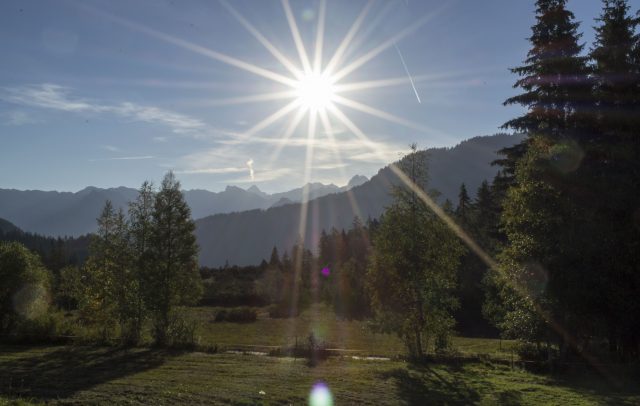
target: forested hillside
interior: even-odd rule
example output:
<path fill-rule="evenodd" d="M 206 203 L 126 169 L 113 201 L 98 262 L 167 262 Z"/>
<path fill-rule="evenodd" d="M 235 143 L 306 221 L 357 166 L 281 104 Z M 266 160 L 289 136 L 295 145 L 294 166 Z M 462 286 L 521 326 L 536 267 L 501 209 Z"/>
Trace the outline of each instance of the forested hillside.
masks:
<path fill-rule="evenodd" d="M 257 264 L 263 259 L 268 257 L 274 244 L 281 252 L 292 247 L 300 233 L 301 204 L 290 204 L 268 209 L 210 216 L 197 221 L 197 235 L 200 248 L 200 264 L 204 266 L 219 266 L 227 262 L 239 265 Z M 429 149 L 419 153 L 428 164 L 429 187 L 442 193 L 440 200 L 457 200 L 460 184 L 465 183 L 470 191 L 476 191 L 483 180 L 492 180 L 498 169 L 490 164 L 498 158 L 497 151 L 522 140 L 522 136 L 499 134 L 498 135 L 472 138 L 452 148 Z M 391 186 L 400 182 L 389 167 L 385 167 L 367 182 L 352 189 L 351 193 L 332 194 L 310 201 L 305 228 L 305 247 L 316 250 L 321 230 L 349 228 L 356 216 L 363 220 L 379 217 L 391 201 Z"/>

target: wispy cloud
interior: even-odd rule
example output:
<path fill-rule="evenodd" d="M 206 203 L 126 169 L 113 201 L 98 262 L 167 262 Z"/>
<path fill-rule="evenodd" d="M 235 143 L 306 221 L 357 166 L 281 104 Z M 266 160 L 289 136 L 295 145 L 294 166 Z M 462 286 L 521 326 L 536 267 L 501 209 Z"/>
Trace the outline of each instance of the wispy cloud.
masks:
<path fill-rule="evenodd" d="M 0 89 L 0 98 L 12 103 L 28 106 L 74 113 L 112 114 L 130 120 L 165 126 L 170 128 L 174 133 L 192 135 L 203 135 L 208 129 L 206 124 L 200 120 L 183 114 L 152 106 L 146 106 L 130 102 L 123 102 L 116 104 L 104 103 L 72 96 L 70 88 L 54 84 L 45 84 L 21 86 L 4 88 Z"/>
<path fill-rule="evenodd" d="M 19 126 L 36 123 L 39 121 L 33 117 L 33 116 L 24 111 L 18 110 L 13 110 L 7 112 L 3 114 L 4 120 L 5 125 L 15 126 Z"/>
<path fill-rule="evenodd" d="M 243 177 L 228 180 L 228 183 L 235 183 L 239 184 L 248 183 L 254 183 L 271 181 L 279 179 L 290 175 L 294 173 L 294 170 L 290 168 L 276 168 L 274 169 L 261 171 L 257 172 L 253 178 Z"/>
<path fill-rule="evenodd" d="M 348 166 L 348 164 L 344 163 L 328 163 L 330 164 L 317 165 L 313 165 L 313 169 L 316 170 L 331 170 L 343 168 Z"/>
<path fill-rule="evenodd" d="M 213 167 L 211 168 L 202 168 L 196 169 L 176 170 L 175 173 L 178 174 L 220 174 L 237 173 L 244 172 L 248 169 L 245 167 L 219 167 L 217 168 Z"/>
<path fill-rule="evenodd" d="M 142 160 L 153 159 L 156 157 L 152 156 L 126 156 L 122 157 L 115 157 L 107 158 L 93 159 L 89 159 L 90 162 L 107 161 L 128 160 Z"/>
<path fill-rule="evenodd" d="M 114 146 L 110 145 L 103 145 L 100 147 L 108 151 L 113 152 L 118 152 L 120 149 Z"/>

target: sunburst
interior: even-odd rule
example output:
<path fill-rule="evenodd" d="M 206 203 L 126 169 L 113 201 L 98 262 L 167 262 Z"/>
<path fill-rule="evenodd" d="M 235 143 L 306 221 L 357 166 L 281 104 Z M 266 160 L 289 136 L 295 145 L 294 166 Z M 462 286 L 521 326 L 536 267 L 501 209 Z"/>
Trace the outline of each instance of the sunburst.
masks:
<path fill-rule="evenodd" d="M 312 60 L 307 52 L 294 15 L 288 0 L 280 0 L 299 58 L 299 65 L 292 61 L 225 0 L 219 1 L 253 37 L 289 72 L 287 76 L 208 48 L 97 9 L 85 4 L 78 4 L 79 7 L 133 30 L 209 58 L 229 65 L 285 86 L 287 90 L 242 96 L 220 100 L 213 100 L 211 104 L 226 105 L 290 100 L 287 104 L 255 124 L 249 130 L 237 135 L 240 141 L 250 141 L 253 136 L 286 117 L 290 117 L 287 127 L 271 156 L 269 165 L 273 164 L 306 115 L 308 120 L 304 175 L 305 185 L 309 182 L 313 158 L 313 147 L 318 131 L 318 121 L 323 128 L 337 161 L 341 164 L 341 155 L 331 124 L 331 118 L 338 121 L 362 144 L 384 161 L 385 156 L 378 143 L 371 140 L 366 134 L 340 107 L 344 107 L 419 131 L 447 138 L 454 139 L 424 124 L 419 124 L 349 98 L 344 95 L 365 90 L 402 85 L 414 86 L 411 77 L 387 78 L 357 82 L 350 82 L 345 79 L 441 12 L 449 3 L 444 1 L 441 6 L 408 26 L 351 62 L 345 63 L 348 50 L 353 51 L 358 41 L 355 37 L 363 28 L 374 1 L 369 0 L 357 17 L 327 63 L 323 61 L 326 8 L 326 0 L 320 0 L 318 9 L 317 28 Z M 414 192 L 489 268 L 502 272 L 493 258 L 487 253 L 422 189 L 408 178 L 402 170 L 392 163 L 389 167 L 403 184 Z M 304 187 L 300 211 L 299 234 L 304 243 L 308 213 L 308 189 Z M 436 81 L 465 74 L 461 71 L 430 75 L 413 76 L 413 79 Z M 388 2 L 381 13 L 365 28 L 363 37 L 374 30 L 394 3 Z M 567 339 L 572 339 L 569 332 L 553 320 L 549 320 L 554 328 Z M 359 214 L 359 206 L 352 192 L 346 191 L 355 214 Z M 294 269 L 296 273 L 301 272 L 302 264 L 300 255 Z M 296 303 L 298 289 L 294 287 L 292 303 Z M 512 284 L 515 290 L 520 291 L 518 284 Z M 343 165 L 337 165 L 340 170 L 344 171 Z"/>

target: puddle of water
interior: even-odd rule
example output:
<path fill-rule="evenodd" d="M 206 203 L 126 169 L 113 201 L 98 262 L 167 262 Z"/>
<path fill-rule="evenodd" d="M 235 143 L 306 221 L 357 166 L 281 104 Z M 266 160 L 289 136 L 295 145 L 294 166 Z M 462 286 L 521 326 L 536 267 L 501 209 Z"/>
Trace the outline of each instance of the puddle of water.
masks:
<path fill-rule="evenodd" d="M 245 351 L 233 350 L 229 350 L 224 352 L 228 354 L 247 355 L 264 356 L 269 355 L 265 352 L 253 351 Z"/>
<path fill-rule="evenodd" d="M 351 358 L 355 360 L 377 361 L 390 361 L 390 358 L 384 357 L 366 356 L 368 357 L 356 356 L 352 356 Z"/>

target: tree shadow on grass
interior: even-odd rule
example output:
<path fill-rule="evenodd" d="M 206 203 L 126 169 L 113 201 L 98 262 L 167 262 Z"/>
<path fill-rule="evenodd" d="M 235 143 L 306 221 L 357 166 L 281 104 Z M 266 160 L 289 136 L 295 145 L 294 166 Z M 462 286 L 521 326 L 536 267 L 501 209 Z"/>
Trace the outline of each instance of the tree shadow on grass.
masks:
<path fill-rule="evenodd" d="M 640 398 L 640 387 L 637 382 L 640 381 L 640 369 L 636 364 L 631 366 L 619 364 L 620 365 L 611 365 L 598 370 L 587 366 L 580 368 L 576 367 L 572 370 L 565 371 L 561 374 L 557 374 L 549 376 L 551 382 L 555 385 L 567 387 L 580 394 L 591 397 L 599 403 L 597 404 L 609 405 L 630 404 L 629 398 Z"/>
<path fill-rule="evenodd" d="M 24 352 L 16 351 L 15 358 L 6 358 L 0 364 L 0 395 L 11 397 L 22 397 L 40 400 L 64 399 L 70 397 L 77 392 L 89 389 L 99 384 L 157 367 L 163 364 L 165 359 L 171 354 L 166 351 L 146 349 L 97 348 L 93 347 L 62 347 L 51 352 L 37 353 L 32 356 L 25 355 Z"/>
<path fill-rule="evenodd" d="M 480 395 L 477 391 L 470 387 L 454 373 L 448 374 L 425 365 L 409 365 L 408 368 L 399 368 L 383 373 L 382 376 L 385 379 L 394 379 L 396 384 L 399 397 L 409 404 L 432 405 L 444 404 L 451 405 L 466 405 L 475 403 L 480 400 Z"/>

